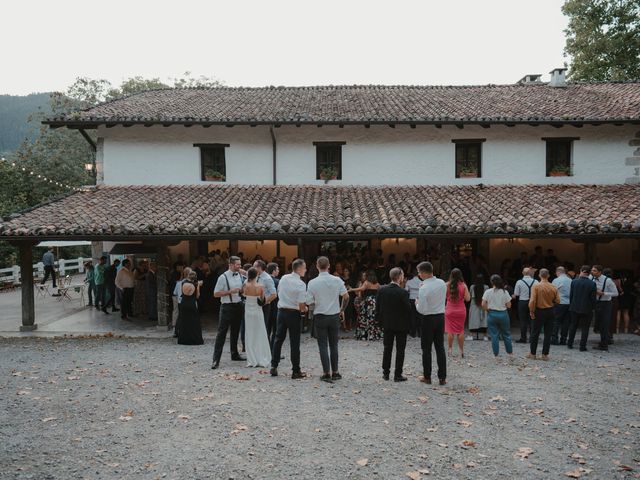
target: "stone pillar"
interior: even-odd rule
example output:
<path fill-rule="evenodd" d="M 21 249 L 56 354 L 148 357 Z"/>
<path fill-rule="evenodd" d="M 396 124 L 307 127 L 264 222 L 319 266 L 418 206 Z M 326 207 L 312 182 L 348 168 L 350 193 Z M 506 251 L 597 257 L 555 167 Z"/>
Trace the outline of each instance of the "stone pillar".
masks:
<path fill-rule="evenodd" d="M 97 262 L 102 255 L 104 251 L 104 243 L 101 241 L 92 241 L 91 244 L 91 254 L 92 258 L 94 261 L 94 263 Z"/>
<path fill-rule="evenodd" d="M 157 316 L 158 326 L 165 330 L 170 321 L 169 300 L 168 284 L 169 282 L 169 267 L 168 250 L 166 244 L 162 243 L 157 245 L 156 254 L 156 271 L 157 293 Z"/>
<path fill-rule="evenodd" d="M 32 331 L 38 328 L 35 322 L 34 289 L 33 282 L 33 262 L 32 243 L 26 242 L 21 242 L 19 246 L 20 265 L 21 273 L 21 288 L 22 324 L 19 331 Z"/>

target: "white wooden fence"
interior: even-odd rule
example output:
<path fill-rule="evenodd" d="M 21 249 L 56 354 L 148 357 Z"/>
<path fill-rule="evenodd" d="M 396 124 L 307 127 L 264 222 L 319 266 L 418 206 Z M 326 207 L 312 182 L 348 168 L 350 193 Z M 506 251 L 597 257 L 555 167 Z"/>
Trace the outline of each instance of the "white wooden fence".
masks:
<path fill-rule="evenodd" d="M 92 259 L 80 257 L 79 258 L 66 260 L 62 259 L 55 261 L 55 267 L 56 273 L 59 277 L 63 277 L 67 275 L 72 275 L 76 273 L 84 273 L 84 263 Z M 12 286 L 20 283 L 20 268 L 17 264 L 12 267 L 0 269 L 0 286 Z M 34 278 L 43 278 L 44 274 L 44 266 L 42 262 L 33 265 Z"/>

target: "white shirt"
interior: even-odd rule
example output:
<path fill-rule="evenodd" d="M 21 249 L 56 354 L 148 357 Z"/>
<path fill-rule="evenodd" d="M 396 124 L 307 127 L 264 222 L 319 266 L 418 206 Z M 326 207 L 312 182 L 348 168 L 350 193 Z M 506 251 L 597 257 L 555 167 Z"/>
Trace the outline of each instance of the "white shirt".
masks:
<path fill-rule="evenodd" d="M 418 293 L 418 297 L 416 303 L 416 309 L 420 314 L 425 315 L 444 314 L 445 310 L 446 294 L 446 285 L 444 281 L 434 276 L 423 281 Z"/>
<path fill-rule="evenodd" d="M 406 282 L 405 290 L 409 292 L 409 298 L 412 300 L 416 300 L 418 297 L 418 292 L 422 282 L 420 278 L 416 275 Z"/>
<path fill-rule="evenodd" d="M 314 315 L 335 315 L 340 313 L 340 305 L 339 298 L 347 292 L 344 282 L 341 278 L 331 275 L 327 272 L 320 272 L 318 276 L 310 281 L 308 285 L 306 304 L 315 304 Z"/>
<path fill-rule="evenodd" d="M 264 289 L 264 297 L 267 298 L 277 293 L 276 290 L 275 284 L 271 275 L 264 271 L 257 277 L 257 284 L 263 285 Z"/>
<path fill-rule="evenodd" d="M 182 299 L 182 287 L 184 280 L 181 280 L 177 281 L 172 295 L 177 297 L 177 302 L 180 303 Z"/>
<path fill-rule="evenodd" d="M 214 293 L 242 288 L 243 283 L 243 277 L 237 272 L 233 272 L 228 270 L 219 276 L 214 289 Z M 239 293 L 231 295 L 226 295 L 220 298 L 222 304 L 239 303 L 241 302 L 241 297 Z M 228 279 L 228 285 L 226 284 Z"/>
<path fill-rule="evenodd" d="M 596 285 L 596 288 L 603 291 L 603 296 L 597 297 L 597 301 L 611 301 L 613 297 L 618 297 L 618 291 L 613 279 L 609 278 L 604 275 L 600 275 L 598 278 L 592 277 L 592 279 Z"/>
<path fill-rule="evenodd" d="M 514 296 L 518 296 L 520 301 L 528 301 L 530 298 L 530 292 L 533 286 L 539 282 L 528 275 L 521 279 L 516 282 L 514 292 Z"/>
<path fill-rule="evenodd" d="M 491 288 L 485 291 L 483 295 L 482 299 L 487 302 L 487 308 L 490 310 L 504 311 L 507 309 L 506 304 L 511 301 L 511 297 L 509 293 L 503 289 Z"/>
<path fill-rule="evenodd" d="M 298 274 L 294 272 L 283 276 L 280 280 L 277 293 L 278 295 L 278 308 L 285 308 L 298 310 L 301 303 L 306 303 L 306 286 Z"/>
<path fill-rule="evenodd" d="M 560 296 L 561 301 L 560 302 L 561 305 L 570 305 L 570 296 L 571 284 L 572 280 L 565 274 L 561 274 L 553 280 L 552 284 L 558 289 Z"/>

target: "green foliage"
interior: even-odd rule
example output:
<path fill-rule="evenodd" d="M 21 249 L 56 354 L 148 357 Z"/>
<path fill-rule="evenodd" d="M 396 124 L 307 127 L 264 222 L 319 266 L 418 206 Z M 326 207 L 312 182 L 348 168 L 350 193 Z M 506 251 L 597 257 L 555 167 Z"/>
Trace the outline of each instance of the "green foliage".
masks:
<path fill-rule="evenodd" d="M 612 81 L 640 79 L 640 0 L 566 0 L 562 8 L 563 13 L 569 17 L 568 27 L 565 31 L 567 36 L 565 50 L 565 54 L 571 57 L 570 74 L 571 80 L 590 81 Z"/>
<path fill-rule="evenodd" d="M 94 183 L 94 178 L 85 170 L 85 164 L 95 162 L 95 154 L 86 141 L 77 131 L 64 128 L 52 129 L 40 123 L 48 116 L 60 116 L 91 107 L 101 102 L 108 101 L 150 89 L 177 87 L 209 87 L 222 85 L 219 81 L 203 76 L 195 78 L 187 71 L 182 77 L 171 79 L 171 85 L 154 78 L 133 77 L 126 80 L 118 87 L 113 87 L 107 80 L 101 79 L 78 78 L 64 93 L 57 92 L 49 95 L 49 104 L 47 108 L 39 108 L 30 116 L 25 131 L 31 127 L 34 136 L 23 141 L 14 152 L 6 155 L 6 161 L 0 163 L 0 217 L 6 217 L 10 214 L 39 204 L 68 192 L 68 188 L 57 184 L 67 185 L 75 187 Z M 0 242 L 0 268 L 15 263 L 15 249 L 4 242 Z M 90 130 L 88 135 L 94 135 Z"/>
<path fill-rule="evenodd" d="M 32 113 L 41 109 L 48 111 L 50 93 L 35 93 L 24 96 L 0 95 L 0 156 L 5 156 L 16 149 L 20 143 L 27 139 L 34 139 L 37 133 L 32 130 L 28 122 L 29 117 Z"/>

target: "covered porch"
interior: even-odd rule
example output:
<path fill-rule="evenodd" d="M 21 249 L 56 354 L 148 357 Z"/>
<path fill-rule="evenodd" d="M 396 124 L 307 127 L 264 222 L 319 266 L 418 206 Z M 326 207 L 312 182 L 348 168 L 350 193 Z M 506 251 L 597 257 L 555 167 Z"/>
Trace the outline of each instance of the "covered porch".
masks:
<path fill-rule="evenodd" d="M 576 264 L 597 262 L 616 268 L 627 268 L 637 273 L 640 262 L 640 185 L 600 185 L 496 186 L 440 187 L 424 186 L 376 187 L 190 185 L 186 186 L 101 186 L 88 188 L 6 219 L 0 226 L 0 238 L 20 246 L 21 285 L 33 285 L 33 245 L 42 240 L 82 240 L 94 242 L 94 257 L 109 252 L 115 243 L 137 243 L 154 256 L 157 264 L 157 329 L 164 332 L 170 322 L 168 282 L 171 265 L 180 255 L 186 262 L 219 249 L 251 259 L 258 255 L 268 261 L 275 260 L 282 264 L 283 274 L 294 257 L 303 257 L 310 263 L 319 254 L 338 254 L 338 244 L 366 244 L 367 251 L 400 257 L 406 254 L 421 260 L 430 255 L 438 255 L 440 274 L 445 274 L 461 256 L 477 261 L 480 256 L 489 273 L 499 273 L 506 259 L 514 260 L 523 252 L 531 253 L 536 246 L 553 250 L 560 260 Z M 20 330 L 29 331 L 37 328 L 34 288 L 21 288 Z"/>

